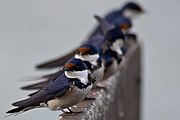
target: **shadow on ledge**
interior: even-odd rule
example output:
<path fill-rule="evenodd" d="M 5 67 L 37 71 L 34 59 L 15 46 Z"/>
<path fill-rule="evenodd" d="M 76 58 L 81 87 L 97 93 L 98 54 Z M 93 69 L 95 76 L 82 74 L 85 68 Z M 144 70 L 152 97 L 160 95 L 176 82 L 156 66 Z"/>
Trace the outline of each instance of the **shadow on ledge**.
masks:
<path fill-rule="evenodd" d="M 140 89 L 141 73 L 140 68 L 141 70 L 141 52 L 139 43 L 136 43 L 130 47 L 126 55 L 124 60 L 119 68 L 119 70 L 116 75 L 114 75 L 110 78 L 101 82 L 108 88 L 106 89 L 93 89 L 90 94 L 89 96 L 92 97 L 96 98 L 96 100 L 86 100 L 80 103 L 73 107 L 72 108 L 73 111 L 82 111 L 84 112 L 77 114 L 73 115 L 64 115 L 59 119 L 62 120 L 139 120 L 140 118 Z"/>

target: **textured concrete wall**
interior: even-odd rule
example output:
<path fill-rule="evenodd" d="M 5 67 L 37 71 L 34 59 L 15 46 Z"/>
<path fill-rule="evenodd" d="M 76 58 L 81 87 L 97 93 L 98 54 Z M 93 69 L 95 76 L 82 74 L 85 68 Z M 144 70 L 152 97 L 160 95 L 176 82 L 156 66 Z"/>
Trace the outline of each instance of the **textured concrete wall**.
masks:
<path fill-rule="evenodd" d="M 119 68 L 119 71 L 117 71 L 117 74 L 106 80 L 104 80 L 102 84 L 103 84 L 108 88 L 106 89 L 93 89 L 89 96 L 95 97 L 97 99 L 95 100 L 86 100 L 80 103 L 76 106 L 71 109 L 74 111 L 83 111 L 82 113 L 71 115 L 66 115 L 62 116 L 61 120 L 139 120 L 140 108 L 140 79 L 141 81 L 140 72 L 141 63 L 140 60 L 141 55 L 140 50 L 140 46 L 138 43 L 131 46 L 126 55 L 124 61 Z"/>

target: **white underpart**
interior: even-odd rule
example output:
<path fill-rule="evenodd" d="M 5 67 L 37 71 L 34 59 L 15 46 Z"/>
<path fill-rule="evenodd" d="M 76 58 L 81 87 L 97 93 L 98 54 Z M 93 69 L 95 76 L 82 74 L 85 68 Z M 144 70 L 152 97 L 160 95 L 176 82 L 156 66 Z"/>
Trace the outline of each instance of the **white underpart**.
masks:
<path fill-rule="evenodd" d="M 112 51 L 116 52 L 120 55 L 123 55 L 123 53 L 121 49 L 120 49 L 124 44 L 123 40 L 121 39 L 116 40 L 112 45 L 111 48 Z"/>
<path fill-rule="evenodd" d="M 96 81 L 95 80 L 94 86 L 103 79 L 105 67 L 103 61 L 101 64 L 101 67 L 100 67 L 93 72 L 92 75 L 94 76 Z"/>
<path fill-rule="evenodd" d="M 52 110 L 60 110 L 64 109 L 68 107 L 73 107 L 71 106 L 75 105 L 83 100 L 87 95 L 91 89 L 92 87 L 92 83 L 91 85 L 84 89 L 80 89 L 76 86 L 73 86 L 71 90 L 67 92 L 62 96 L 60 98 L 56 98 L 48 101 L 47 103 L 48 107 Z"/>
<path fill-rule="evenodd" d="M 88 82 L 88 70 L 85 70 L 81 71 L 65 71 L 65 76 L 69 78 L 75 78 L 79 79 L 82 83 L 86 85 Z"/>
<path fill-rule="evenodd" d="M 89 55 L 82 55 L 76 54 L 75 57 L 77 59 L 81 59 L 83 61 L 87 61 L 91 63 L 92 65 L 96 66 L 98 64 L 97 61 L 99 57 L 99 54 Z"/>
<path fill-rule="evenodd" d="M 136 11 L 128 9 L 127 9 L 123 12 L 123 16 L 124 16 L 130 19 L 135 19 L 138 15 L 139 13 Z"/>

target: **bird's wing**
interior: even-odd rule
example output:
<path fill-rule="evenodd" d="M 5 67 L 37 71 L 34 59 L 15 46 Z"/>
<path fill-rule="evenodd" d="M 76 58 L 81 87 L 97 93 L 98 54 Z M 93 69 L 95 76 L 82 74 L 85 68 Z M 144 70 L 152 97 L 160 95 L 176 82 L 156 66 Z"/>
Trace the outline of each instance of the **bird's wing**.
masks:
<path fill-rule="evenodd" d="M 52 95 L 52 97 L 61 97 L 69 88 L 71 84 L 69 80 L 65 75 L 66 74 L 62 74 L 58 79 L 52 81 L 46 86 L 41 90 L 41 93 L 47 95 Z"/>
<path fill-rule="evenodd" d="M 104 19 L 96 15 L 94 16 L 95 18 L 98 22 L 101 29 L 102 29 L 103 35 L 107 35 L 105 34 L 110 30 L 114 28 L 114 25 L 109 23 Z"/>
<path fill-rule="evenodd" d="M 76 52 L 76 49 L 71 52 L 67 54 L 62 57 L 56 59 L 43 63 L 36 66 L 37 69 L 49 69 L 59 67 L 64 65 L 67 61 L 68 60 L 72 57 L 73 57 Z M 103 33 L 104 36 L 107 32 L 108 31 L 112 29 L 113 27 L 114 29 L 114 25 L 108 23 L 107 21 L 96 15 L 95 17 L 97 21 L 98 21 L 100 25 L 100 29 L 102 29 Z M 95 35 L 96 34 L 92 34 L 90 37 Z"/>
<path fill-rule="evenodd" d="M 76 52 L 76 49 L 67 54 L 59 58 L 52 60 L 49 61 L 38 65 L 35 67 L 38 69 L 47 69 L 56 68 L 62 66 L 72 57 L 73 57 Z"/>
<path fill-rule="evenodd" d="M 57 97 L 61 97 L 63 95 L 68 91 L 70 86 L 71 86 L 71 82 L 70 84 L 68 77 L 67 79 L 63 73 L 61 76 L 60 76 L 55 80 L 50 82 L 47 86 L 43 87 L 40 91 L 29 98 L 28 98 L 24 100 L 19 101 L 12 104 L 13 106 L 24 107 L 35 106 L 39 106 L 40 103 L 46 103 L 48 101 Z"/>
<path fill-rule="evenodd" d="M 108 13 L 104 18 L 106 20 L 110 23 L 114 23 L 114 21 L 120 17 L 124 16 L 122 14 L 122 13 L 121 9 L 116 9 L 118 10 L 114 10 Z"/>
<path fill-rule="evenodd" d="M 104 41 L 104 36 L 101 34 L 97 34 L 93 36 L 92 36 L 88 39 L 86 43 L 90 44 L 96 47 L 98 51 L 100 48 L 101 50 L 102 45 Z"/>
<path fill-rule="evenodd" d="M 62 73 L 63 75 L 63 72 L 65 71 L 61 70 L 60 71 L 50 74 L 39 77 L 39 78 L 43 79 L 47 79 L 46 80 L 36 83 L 28 85 L 21 87 L 22 90 L 31 90 L 40 89 L 47 85 L 50 81 L 56 80 Z"/>
<path fill-rule="evenodd" d="M 41 89 L 42 88 L 50 82 L 49 79 L 44 81 L 43 81 L 36 83 L 35 83 L 21 87 L 22 90 L 32 90 Z"/>

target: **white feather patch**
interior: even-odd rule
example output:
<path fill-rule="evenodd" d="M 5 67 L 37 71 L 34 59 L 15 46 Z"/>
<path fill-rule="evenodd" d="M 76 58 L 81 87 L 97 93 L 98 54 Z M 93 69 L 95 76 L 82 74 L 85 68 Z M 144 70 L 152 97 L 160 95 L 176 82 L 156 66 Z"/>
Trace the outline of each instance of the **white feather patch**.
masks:
<path fill-rule="evenodd" d="M 86 85 L 88 82 L 88 70 L 85 70 L 81 71 L 65 71 L 65 76 L 69 78 L 75 78 L 79 79 L 82 83 Z"/>
<path fill-rule="evenodd" d="M 140 14 L 138 12 L 133 10 L 127 9 L 123 12 L 123 16 L 125 16 L 125 17 L 130 19 L 134 19 Z"/>
<path fill-rule="evenodd" d="M 123 55 L 123 53 L 121 49 L 120 49 L 124 44 L 123 40 L 119 39 L 120 40 L 117 40 L 112 44 L 111 49 L 112 50 L 116 52 L 120 55 Z"/>
<path fill-rule="evenodd" d="M 99 54 L 89 55 L 82 55 L 76 54 L 75 57 L 77 59 L 81 59 L 83 61 L 87 61 L 91 63 L 92 65 L 96 66 L 98 64 L 97 61 L 99 57 Z"/>

